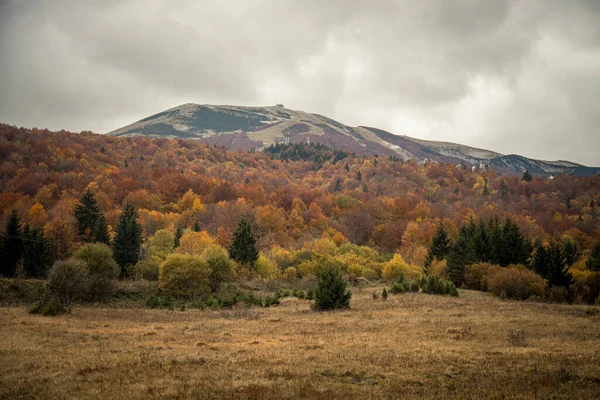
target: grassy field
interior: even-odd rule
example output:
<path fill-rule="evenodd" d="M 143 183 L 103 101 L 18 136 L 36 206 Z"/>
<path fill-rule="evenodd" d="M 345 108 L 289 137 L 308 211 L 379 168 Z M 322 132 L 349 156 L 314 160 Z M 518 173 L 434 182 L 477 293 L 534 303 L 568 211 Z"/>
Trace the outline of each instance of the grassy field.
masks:
<path fill-rule="evenodd" d="M 600 397 L 600 314 L 593 314 L 590 307 L 502 301 L 480 292 L 461 291 L 459 299 L 414 293 L 392 296 L 385 302 L 371 299 L 372 289 L 354 292 L 351 311 L 312 313 L 309 301 L 287 298 L 278 306 L 269 309 L 240 307 L 224 311 L 177 311 L 89 307 L 75 308 L 71 314 L 51 318 L 31 315 L 22 307 L 0 307 L 0 398 L 33 398 L 52 399 L 75 398 L 121 398 L 140 399 L 163 398 L 252 398 L 279 399 L 298 398 L 321 399 L 344 398 L 564 398 L 583 399 Z"/>

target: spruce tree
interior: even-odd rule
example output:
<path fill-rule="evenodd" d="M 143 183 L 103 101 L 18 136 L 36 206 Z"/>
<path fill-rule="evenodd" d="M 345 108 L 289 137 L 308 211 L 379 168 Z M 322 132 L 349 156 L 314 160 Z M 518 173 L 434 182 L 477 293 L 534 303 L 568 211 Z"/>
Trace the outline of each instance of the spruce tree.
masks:
<path fill-rule="evenodd" d="M 349 308 L 349 305 L 352 294 L 347 288 L 347 282 L 343 279 L 340 267 L 331 262 L 323 260 L 323 263 L 317 271 L 317 286 L 314 295 L 315 300 L 314 309 L 320 311 Z"/>
<path fill-rule="evenodd" d="M 540 240 L 537 240 L 534 246 L 534 251 L 530 268 L 539 275 L 544 278 L 548 276 L 548 270 L 549 258 L 548 253 L 546 249 L 543 245 Z"/>
<path fill-rule="evenodd" d="M 508 196 L 508 188 L 506 184 L 504 179 L 502 179 L 500 187 L 500 195 L 502 199 L 506 199 Z"/>
<path fill-rule="evenodd" d="M 489 261 L 494 264 L 500 264 L 500 255 L 502 244 L 502 229 L 497 215 L 493 215 L 489 220 L 487 226 L 487 230 L 491 247 L 491 253 Z"/>
<path fill-rule="evenodd" d="M 519 227 L 509 218 L 507 218 L 502 228 L 502 238 L 499 253 L 499 264 L 502 266 L 506 266 L 512 264 L 526 264 L 529 258 L 528 243 L 521 233 Z"/>
<path fill-rule="evenodd" d="M 23 230 L 20 219 L 15 209 L 12 211 L 7 221 L 5 231 L 1 237 L 2 259 L 0 263 L 0 275 L 6 277 L 10 277 L 14 276 L 16 266 L 23 256 Z"/>
<path fill-rule="evenodd" d="M 467 229 L 463 227 L 456 241 L 451 246 L 446 258 L 447 262 L 447 271 L 449 279 L 458 287 L 464 282 L 464 270 L 466 266 L 475 262 L 475 258 L 470 241 L 468 236 Z"/>
<path fill-rule="evenodd" d="M 586 268 L 591 271 L 600 272 L 600 242 L 594 246 L 594 247 L 590 256 L 586 262 Z"/>
<path fill-rule="evenodd" d="M 53 251 L 51 245 L 47 240 L 42 229 L 30 229 L 27 224 L 23 230 L 24 247 L 23 245 L 23 262 L 26 275 L 32 278 L 44 278 L 46 275 L 53 262 Z"/>
<path fill-rule="evenodd" d="M 548 251 L 548 269 L 546 278 L 550 286 L 559 286 L 568 289 L 573 282 L 573 278 L 571 274 L 568 270 L 569 268 L 563 255 L 561 245 L 558 243 L 553 243 Z"/>
<path fill-rule="evenodd" d="M 488 234 L 488 230 L 483 220 L 484 219 L 480 219 L 472 238 L 472 246 L 475 258 L 479 261 L 484 262 L 491 262 L 493 258 L 493 244 L 492 246 L 490 235 Z"/>
<path fill-rule="evenodd" d="M 87 189 L 80 198 L 80 204 L 76 205 L 74 212 L 74 215 L 76 219 L 78 228 L 78 233 L 83 242 L 87 242 L 91 241 L 93 237 L 92 235 L 98 218 L 100 216 L 101 212 L 93 193 L 90 189 Z"/>
<path fill-rule="evenodd" d="M 116 229 L 116 234 L 114 242 L 114 259 L 121 268 L 121 276 L 125 275 L 126 267 L 136 264 L 139 259 L 139 251 L 142 239 L 141 236 L 141 227 L 137 221 L 138 215 L 134 206 L 130 204 L 126 204 L 119 218 L 119 222 Z"/>
<path fill-rule="evenodd" d="M 569 239 L 565 239 L 562 244 L 561 250 L 566 262 L 567 266 L 571 266 L 577 262 L 580 256 L 578 247 L 573 240 Z"/>
<path fill-rule="evenodd" d="M 427 254 L 425 262 L 425 267 L 429 268 L 434 259 L 443 260 L 448 253 L 451 244 L 448 235 L 442 220 L 440 220 L 437 227 L 436 232 L 434 236 L 430 247 Z"/>
<path fill-rule="evenodd" d="M 197 220 L 194 221 L 193 230 L 195 232 L 199 232 L 201 231 L 201 227 L 199 221 Z"/>
<path fill-rule="evenodd" d="M 180 240 L 183 235 L 183 230 L 181 226 L 177 226 L 174 237 L 174 248 L 178 248 L 180 244 Z"/>
<path fill-rule="evenodd" d="M 533 178 L 531 174 L 527 169 L 522 176 L 522 181 L 529 182 L 533 180 Z"/>
<path fill-rule="evenodd" d="M 250 269 L 254 269 L 254 265 L 259 256 L 259 253 L 256 247 L 256 240 L 251 225 L 250 221 L 247 216 L 242 216 L 239 221 L 238 225 L 232 237 L 231 243 L 228 250 L 231 258 L 236 261 L 242 264 L 247 265 Z"/>
<path fill-rule="evenodd" d="M 104 214 L 100 214 L 97 219 L 96 223 L 94 227 L 92 238 L 94 242 L 101 243 L 108 245 L 110 245 L 110 237 L 108 229 L 108 226 L 106 218 Z"/>

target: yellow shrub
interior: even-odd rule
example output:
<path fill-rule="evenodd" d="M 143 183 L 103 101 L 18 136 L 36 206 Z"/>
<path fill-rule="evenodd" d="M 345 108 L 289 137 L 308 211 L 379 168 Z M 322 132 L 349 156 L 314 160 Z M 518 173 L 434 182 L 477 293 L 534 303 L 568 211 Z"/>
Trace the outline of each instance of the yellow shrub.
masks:
<path fill-rule="evenodd" d="M 297 269 L 294 267 L 288 267 L 284 272 L 285 279 L 292 280 L 298 279 L 297 278 Z"/>
<path fill-rule="evenodd" d="M 395 254 L 393 258 L 389 262 L 384 265 L 382 272 L 382 276 L 384 280 L 394 280 L 398 278 L 402 275 L 407 279 L 418 279 L 422 274 L 422 269 L 419 267 L 410 265 L 405 262 L 400 254 Z"/>
<path fill-rule="evenodd" d="M 314 241 L 312 251 L 317 254 L 324 255 L 335 255 L 337 248 L 336 244 L 330 239 L 322 238 Z"/>
<path fill-rule="evenodd" d="M 276 246 L 271 248 L 268 254 L 269 255 L 269 259 L 275 262 L 277 266 L 280 270 L 284 270 L 293 264 L 293 255 L 290 251 L 278 246 Z"/>
<path fill-rule="evenodd" d="M 262 278 L 266 280 L 273 280 L 279 278 L 279 270 L 273 261 L 269 259 L 262 254 L 261 253 L 255 263 L 256 273 Z"/>
<path fill-rule="evenodd" d="M 159 287 L 167 293 L 176 297 L 183 297 L 192 298 L 201 295 L 210 291 L 209 284 L 211 269 L 207 262 L 201 257 L 196 255 L 182 254 L 170 254 L 160 266 L 159 273 Z"/>
<path fill-rule="evenodd" d="M 207 231 L 196 232 L 190 231 L 186 231 L 182 236 L 180 240 L 180 245 L 177 249 L 177 253 L 188 254 L 200 255 L 206 248 L 217 243 L 215 240 Z"/>
<path fill-rule="evenodd" d="M 431 275 L 446 279 L 448 278 L 447 273 L 447 269 L 446 260 L 439 260 L 435 259 L 429 268 L 428 273 L 430 275 Z"/>

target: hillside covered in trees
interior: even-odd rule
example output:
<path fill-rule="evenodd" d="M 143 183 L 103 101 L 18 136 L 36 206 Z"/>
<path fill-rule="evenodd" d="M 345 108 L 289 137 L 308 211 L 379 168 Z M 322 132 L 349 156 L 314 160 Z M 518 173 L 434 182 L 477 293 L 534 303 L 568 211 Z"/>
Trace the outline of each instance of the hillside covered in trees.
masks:
<path fill-rule="evenodd" d="M 229 151 L 217 146 L 180 139 L 122 138 L 86 133 L 54 132 L 0 125 L 0 223 L 2 227 L 3 275 L 12 275 L 21 259 L 29 276 L 44 276 L 39 266 L 72 256 L 82 244 L 91 240 L 134 250 L 130 260 L 117 260 L 119 264 L 130 265 L 152 257 L 152 239 L 166 231 L 172 233 L 181 246 L 196 246 L 194 240 L 214 243 L 228 249 L 240 218 L 247 216 L 255 236 L 263 277 L 298 276 L 312 275 L 311 255 L 316 253 L 336 257 L 348 274 L 374 279 L 395 277 L 389 264 L 399 263 L 405 271 L 437 271 L 450 277 L 457 284 L 471 284 L 463 267 L 473 265 L 525 265 L 528 271 L 542 277 L 551 286 L 569 287 L 585 278 L 586 299 L 598 297 L 598 267 L 600 232 L 600 177 L 557 176 L 553 179 L 498 176 L 492 169 L 473 170 L 451 164 L 402 162 L 392 157 L 365 157 L 308 144 L 276 145 L 263 152 Z M 24 248 L 20 258 L 13 255 L 15 246 Z M 32 256 L 25 255 L 34 245 L 39 246 Z M 127 234 L 134 238 L 119 244 Z M 88 201 L 87 214 L 82 207 Z"/>

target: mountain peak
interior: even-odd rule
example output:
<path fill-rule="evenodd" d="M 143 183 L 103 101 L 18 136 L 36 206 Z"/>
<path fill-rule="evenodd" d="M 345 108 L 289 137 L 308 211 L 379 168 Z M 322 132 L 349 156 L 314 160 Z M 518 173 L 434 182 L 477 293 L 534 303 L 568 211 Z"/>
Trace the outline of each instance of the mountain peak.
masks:
<path fill-rule="evenodd" d="M 403 135 L 399 136 L 380 129 L 362 126 L 350 127 L 323 115 L 288 109 L 282 104 L 258 107 L 185 103 L 143 119 L 107 134 L 115 136 L 145 136 L 159 138 L 182 138 L 202 141 L 231 149 L 260 150 L 277 143 L 318 143 L 336 150 L 344 150 L 364 155 L 393 156 L 405 161 L 412 160 L 419 162 L 442 162 L 487 168 L 491 167 L 499 172 L 518 175 L 526 170 L 538 175 L 550 175 L 560 173 L 574 173 L 584 175 L 597 174 L 600 169 L 587 167 L 567 161 L 539 161 L 516 155 L 503 155 L 493 151 L 447 142 L 418 139 Z"/>

